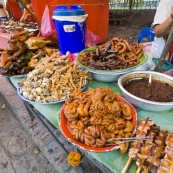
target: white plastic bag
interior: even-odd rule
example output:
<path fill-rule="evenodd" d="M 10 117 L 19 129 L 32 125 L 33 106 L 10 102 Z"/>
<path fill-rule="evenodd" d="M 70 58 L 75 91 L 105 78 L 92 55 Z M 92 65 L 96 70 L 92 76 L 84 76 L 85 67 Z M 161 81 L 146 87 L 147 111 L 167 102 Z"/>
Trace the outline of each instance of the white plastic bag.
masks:
<path fill-rule="evenodd" d="M 160 58 L 164 47 L 165 46 L 165 42 L 163 38 L 162 37 L 160 38 L 155 37 L 149 53 L 149 57 L 152 58 Z"/>

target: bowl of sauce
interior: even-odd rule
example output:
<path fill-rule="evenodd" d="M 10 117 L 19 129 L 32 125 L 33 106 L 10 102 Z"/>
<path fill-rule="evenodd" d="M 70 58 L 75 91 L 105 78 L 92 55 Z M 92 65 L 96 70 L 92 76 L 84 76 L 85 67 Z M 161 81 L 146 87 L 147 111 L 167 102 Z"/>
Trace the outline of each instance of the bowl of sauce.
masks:
<path fill-rule="evenodd" d="M 118 79 L 118 85 L 122 91 L 122 95 L 131 103 L 135 106 L 148 111 L 166 111 L 172 109 L 173 109 L 173 79 L 172 77 L 162 73 L 151 71 L 137 71 L 135 72 L 131 72 L 122 76 Z M 151 83 L 149 83 L 149 77 L 151 74 L 152 78 Z"/>

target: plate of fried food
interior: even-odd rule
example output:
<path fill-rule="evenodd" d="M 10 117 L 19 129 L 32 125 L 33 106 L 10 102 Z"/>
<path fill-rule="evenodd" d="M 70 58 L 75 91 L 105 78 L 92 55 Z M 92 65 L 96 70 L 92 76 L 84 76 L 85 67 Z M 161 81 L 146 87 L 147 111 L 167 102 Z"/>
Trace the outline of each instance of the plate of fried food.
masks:
<path fill-rule="evenodd" d="M 19 58 L 15 60 L 14 60 L 13 56 L 9 54 L 6 52 L 4 52 L 0 57 L 0 74 L 7 77 L 22 77 L 26 76 L 27 73 L 32 70 L 32 69 L 28 67 L 29 58 L 31 58 L 27 55 L 24 55 Z"/>
<path fill-rule="evenodd" d="M 75 91 L 71 93 L 69 99 L 67 99 L 63 105 L 59 115 L 59 123 L 60 129 L 63 134 L 68 141 L 80 148 L 87 151 L 96 152 L 106 152 L 114 150 L 119 149 L 121 153 L 125 153 L 128 149 L 129 143 L 124 143 L 117 145 L 117 142 L 121 142 L 121 140 L 116 140 L 118 138 L 123 139 L 131 137 L 136 126 L 137 120 L 137 113 L 134 107 L 127 101 L 119 95 L 107 88 L 96 88 L 98 89 L 89 90 L 85 92 L 77 92 Z M 115 138 L 115 139 L 109 142 L 111 138 Z"/>
<path fill-rule="evenodd" d="M 35 69 L 28 73 L 26 77 L 21 81 L 18 84 L 18 86 L 17 91 L 19 96 L 24 100 L 34 104 L 54 104 L 58 103 L 63 102 L 67 99 L 70 93 L 75 90 L 79 91 L 83 91 L 87 89 L 88 84 L 88 80 L 91 80 L 90 73 L 84 70 L 83 70 L 69 58 L 70 54 L 71 53 L 67 53 L 66 55 L 58 57 L 47 57 L 43 60 L 42 58 L 39 62 L 35 67 Z"/>
<path fill-rule="evenodd" d="M 116 73 L 128 71 L 137 67 L 141 65 L 145 62 L 146 62 L 147 58 L 146 54 L 143 53 L 142 45 L 135 42 L 131 44 L 126 40 L 115 37 L 104 44 L 100 46 L 88 48 L 80 52 L 77 57 L 77 61 L 79 65 L 83 68 L 88 70 L 92 72 L 103 73 L 113 73 L 118 72 Z"/>
<path fill-rule="evenodd" d="M 40 94 L 36 93 L 36 91 L 43 90 L 39 87 L 35 89 L 35 95 L 36 94 L 34 97 L 34 94 L 33 96 L 34 92 L 32 93 L 30 93 L 26 91 L 21 94 L 20 87 L 17 87 L 17 92 L 20 97 L 25 101 L 26 101 L 32 104 L 56 104 L 64 102 L 68 97 L 68 95 L 64 95 L 64 96 L 61 100 L 61 98 L 56 97 L 56 95 L 52 96 L 52 97 L 47 95 L 44 93 L 43 93 L 39 95 Z M 82 92 L 86 90 L 87 90 L 88 85 L 88 81 L 87 81 L 85 86 L 83 88 L 82 86 L 81 92 Z M 44 100 L 42 99 L 44 96 Z"/>
<path fill-rule="evenodd" d="M 11 32 L 11 33 L 8 39 L 8 43 L 5 50 L 2 52 L 0 52 L 1 56 L 0 57 L 0 74 L 4 76 L 11 77 L 23 77 L 22 74 L 27 74 L 34 69 L 37 63 L 42 59 L 48 56 L 52 58 L 52 55 L 57 57 L 57 52 L 56 54 L 57 49 L 52 49 L 45 46 L 51 41 L 46 41 L 44 37 L 34 37 L 34 33 L 27 30 L 23 28 L 18 28 Z"/>

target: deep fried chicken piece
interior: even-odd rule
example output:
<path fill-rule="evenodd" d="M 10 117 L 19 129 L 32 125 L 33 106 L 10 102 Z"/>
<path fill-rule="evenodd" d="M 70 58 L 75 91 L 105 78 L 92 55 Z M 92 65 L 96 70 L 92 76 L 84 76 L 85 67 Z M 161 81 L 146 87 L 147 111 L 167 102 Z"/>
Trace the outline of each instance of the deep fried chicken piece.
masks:
<path fill-rule="evenodd" d="M 25 42 L 27 45 L 29 49 L 36 49 L 43 48 L 46 44 L 52 42 L 50 41 L 46 41 L 45 42 L 44 37 L 32 37 L 25 41 Z"/>
<path fill-rule="evenodd" d="M 7 62 L 12 61 L 13 57 L 14 56 L 12 56 L 7 53 L 3 53 L 0 58 L 0 67 L 4 67 L 5 66 Z"/>

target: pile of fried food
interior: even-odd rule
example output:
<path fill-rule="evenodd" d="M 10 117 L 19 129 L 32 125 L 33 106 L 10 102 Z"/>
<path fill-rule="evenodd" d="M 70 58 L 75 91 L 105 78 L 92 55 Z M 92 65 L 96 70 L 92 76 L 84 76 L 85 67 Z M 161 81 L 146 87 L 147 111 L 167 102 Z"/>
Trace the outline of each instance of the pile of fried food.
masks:
<path fill-rule="evenodd" d="M 117 95 L 111 90 L 107 88 L 98 88 L 94 90 L 89 90 L 85 92 L 77 92 L 75 91 L 71 93 L 69 99 L 65 101 L 64 109 L 64 114 L 67 119 L 70 128 L 74 139 L 90 147 L 103 147 L 107 144 L 116 144 L 118 141 L 107 142 L 108 139 L 116 137 L 125 138 L 130 137 L 134 128 L 134 124 L 132 122 L 132 109 L 130 105 L 121 101 Z M 120 144 L 120 149 L 121 153 L 125 153 L 128 147 L 128 143 Z"/>
<path fill-rule="evenodd" d="M 16 29 L 16 30 L 10 33 L 10 36 L 8 40 L 8 45 L 7 50 L 6 50 L 1 54 L 0 61 L 0 74 L 7 76 L 11 76 L 25 74 L 32 70 L 35 66 L 38 61 L 43 58 L 52 54 L 54 50 L 46 47 L 45 45 L 51 41 L 46 41 L 45 42 L 44 37 L 35 37 L 34 33 L 23 29 Z"/>
<path fill-rule="evenodd" d="M 141 56 L 143 55 L 143 52 L 142 45 L 135 42 L 131 44 L 129 44 L 127 40 L 121 39 L 123 38 L 119 39 L 116 37 L 115 37 L 104 44 L 98 47 L 96 47 L 96 49 L 91 50 L 87 50 L 81 53 L 78 58 L 81 63 L 85 66 L 93 69 L 100 70 L 111 70 L 124 69 L 129 68 L 138 64 L 139 64 Z"/>
<path fill-rule="evenodd" d="M 68 98 L 70 93 L 75 90 L 79 91 L 86 85 L 87 81 L 88 80 L 92 79 L 90 73 L 86 71 L 83 71 L 78 65 L 71 61 L 70 57 L 69 59 L 70 54 L 68 51 L 66 55 L 62 56 L 61 56 L 55 52 L 50 56 L 47 56 L 47 57 L 40 60 L 35 67 L 35 69 L 28 73 L 24 80 L 18 83 L 18 84 L 20 88 L 20 94 L 21 94 L 27 99 L 37 102 L 44 103 L 55 102 L 66 99 Z"/>
<path fill-rule="evenodd" d="M 138 168 L 136 172 L 138 173 L 142 171 L 142 172 L 147 173 L 151 172 L 154 173 L 172 173 L 173 171 L 173 133 L 168 133 L 168 131 L 161 130 L 159 126 L 155 125 L 153 121 L 148 118 L 145 120 L 143 120 L 138 123 L 136 130 L 136 137 L 145 136 L 151 137 L 151 140 L 142 141 L 142 140 L 130 143 L 130 148 L 128 153 L 129 157 L 129 159 L 122 173 L 126 172 L 132 160 L 136 160 L 136 165 L 137 163 Z"/>
<path fill-rule="evenodd" d="M 13 19 L 9 19 L 11 20 L 0 21 L 0 30 L 3 29 L 5 33 L 6 32 L 9 32 L 15 30 L 17 29 L 15 28 L 28 30 L 27 29 L 29 30 L 32 29 L 38 30 L 38 26 L 37 23 L 29 22 L 25 23 L 27 22 L 24 23 L 19 21 L 14 21 Z"/>

